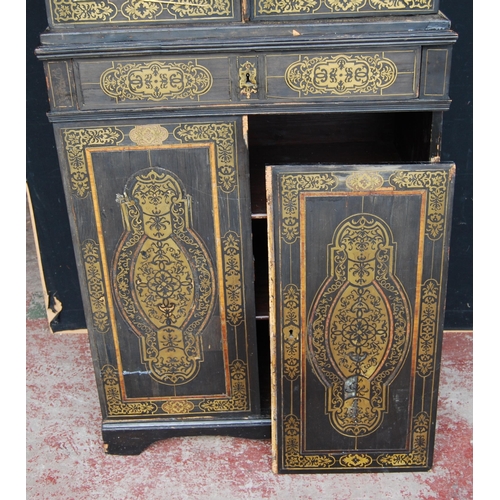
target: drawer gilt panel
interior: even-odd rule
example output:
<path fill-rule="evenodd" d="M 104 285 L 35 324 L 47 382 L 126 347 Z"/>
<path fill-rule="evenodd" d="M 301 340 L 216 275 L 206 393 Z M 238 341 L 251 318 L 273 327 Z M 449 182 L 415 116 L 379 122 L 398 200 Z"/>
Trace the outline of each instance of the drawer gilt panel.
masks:
<path fill-rule="evenodd" d="M 112 107 L 153 107 L 159 104 L 166 104 L 170 106 L 190 106 L 206 103 L 226 102 L 231 99 L 230 62 L 229 57 L 214 57 L 163 58 L 132 60 L 108 60 L 98 61 L 94 60 L 78 61 L 77 65 L 79 72 L 82 109 L 104 109 Z"/>
<path fill-rule="evenodd" d="M 101 88 L 105 94 L 117 100 L 117 102 L 128 100 L 149 100 L 160 101 L 164 99 L 172 99 L 195 98 L 208 92 L 213 84 L 212 76 L 206 68 L 191 61 L 170 63 L 155 61 L 150 63 L 118 65 L 103 72 L 100 81 Z"/>
<path fill-rule="evenodd" d="M 418 49 L 406 50 L 329 53 L 315 53 L 300 55 L 271 55 L 266 57 L 266 92 L 268 98 L 323 99 L 362 99 L 394 97 L 412 98 L 417 97 L 417 82 L 420 59 Z"/>

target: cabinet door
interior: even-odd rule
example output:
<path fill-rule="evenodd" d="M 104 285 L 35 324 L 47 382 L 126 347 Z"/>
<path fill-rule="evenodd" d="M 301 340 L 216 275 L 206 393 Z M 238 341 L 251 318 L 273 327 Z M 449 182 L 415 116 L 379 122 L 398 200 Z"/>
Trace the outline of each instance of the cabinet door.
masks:
<path fill-rule="evenodd" d="M 216 420 L 220 418 L 246 418 L 259 413 L 259 394 L 257 380 L 247 157 L 240 118 L 150 122 L 144 121 L 56 125 L 56 134 L 68 203 L 87 321 L 105 422 L 144 420 L 159 422 Z"/>
<path fill-rule="evenodd" d="M 289 166 L 268 167 L 266 172 L 269 224 L 273 410 L 274 470 L 279 473 L 411 470 L 427 470 L 432 460 L 446 284 L 454 168 L 451 163 L 380 166 Z"/>

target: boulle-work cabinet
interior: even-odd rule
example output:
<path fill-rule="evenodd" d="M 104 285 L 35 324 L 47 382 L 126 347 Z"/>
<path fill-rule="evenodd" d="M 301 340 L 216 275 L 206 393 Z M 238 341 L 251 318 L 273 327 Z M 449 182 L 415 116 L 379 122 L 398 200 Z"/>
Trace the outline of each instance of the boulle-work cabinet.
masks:
<path fill-rule="evenodd" d="M 440 162 L 442 115 L 450 107 L 448 89 L 454 33 L 436 0 L 100 0 L 46 0 L 49 28 L 42 34 L 37 56 L 44 62 L 50 107 L 68 209 L 102 413 L 104 449 L 111 454 L 138 454 L 154 441 L 174 436 L 212 434 L 272 439 L 275 472 L 317 472 L 427 470 L 432 462 L 455 165 Z"/>

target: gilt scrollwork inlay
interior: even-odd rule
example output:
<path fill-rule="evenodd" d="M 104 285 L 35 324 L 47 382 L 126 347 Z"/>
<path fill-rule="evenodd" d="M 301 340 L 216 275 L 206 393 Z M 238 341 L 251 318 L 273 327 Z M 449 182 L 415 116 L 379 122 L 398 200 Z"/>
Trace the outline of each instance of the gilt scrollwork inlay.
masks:
<path fill-rule="evenodd" d="M 113 365 L 104 365 L 101 370 L 101 377 L 104 388 L 104 393 L 108 411 L 110 416 L 154 415 L 158 410 L 158 406 L 154 403 L 150 401 L 142 402 L 123 402 L 122 397 L 119 380 L 118 370 Z"/>
<path fill-rule="evenodd" d="M 304 96 L 329 94 L 338 96 L 356 94 L 377 94 L 393 85 L 396 80 L 398 72 L 395 63 L 391 60 L 378 54 L 346 54 L 346 55 L 303 57 L 298 61 L 290 65 L 285 72 L 285 81 L 290 88 Z"/>
<path fill-rule="evenodd" d="M 396 467 L 423 466 L 427 465 L 428 456 L 427 451 L 429 443 L 430 421 L 429 413 L 424 412 L 420 412 L 413 418 L 413 425 L 411 449 L 411 453 L 394 453 L 382 454 L 377 457 L 377 463 L 384 467 Z"/>
<path fill-rule="evenodd" d="M 231 18 L 234 14 L 232 0 L 102 0 L 50 0 L 53 18 L 56 23 L 119 23 L 168 21 L 173 22 L 188 18 Z"/>
<path fill-rule="evenodd" d="M 389 180 L 390 184 L 400 189 L 424 189 L 428 191 L 427 206 L 426 235 L 430 240 L 437 241 L 443 236 L 445 224 L 445 217 L 448 181 L 448 174 L 443 171 L 425 171 L 421 172 L 399 171 L 391 176 Z"/>
<path fill-rule="evenodd" d="M 208 69 L 192 61 L 180 62 L 155 61 L 146 63 L 139 63 L 117 64 L 103 72 L 100 78 L 100 87 L 104 93 L 120 102 L 128 100 L 137 100 L 160 101 L 180 99 L 193 99 L 206 93 L 211 89 L 213 82 L 212 76 Z"/>
<path fill-rule="evenodd" d="M 334 174 L 328 173 L 320 174 L 296 174 L 284 175 L 281 180 L 281 188 L 283 200 L 283 222 L 281 230 L 281 235 L 283 239 L 287 244 L 291 244 L 295 242 L 299 235 L 299 191 L 303 190 L 320 191 L 332 191 L 338 184 L 338 179 Z"/>
<path fill-rule="evenodd" d="M 165 8 L 169 13 L 177 18 L 189 18 L 212 17 L 229 17 L 233 14 L 232 9 L 232 4 L 230 0 L 172 0 L 170 3 L 162 2 Z"/>
<path fill-rule="evenodd" d="M 82 253 L 87 284 L 89 295 L 94 327 L 99 333 L 107 333 L 110 329 L 110 323 L 108 307 L 105 290 L 102 267 L 99 248 L 97 244 L 94 240 L 88 239 L 83 242 L 82 247 Z"/>
<path fill-rule="evenodd" d="M 420 326 L 418 350 L 417 363 L 417 371 L 420 376 L 424 378 L 432 374 L 435 361 L 435 354 L 437 338 L 438 318 L 438 311 L 440 300 L 440 284 L 434 279 L 428 279 L 422 286 L 422 293 L 420 319 Z"/>
<path fill-rule="evenodd" d="M 145 125 L 143 126 L 136 126 L 130 131 L 129 136 L 131 140 L 138 145 L 143 146 L 148 146 L 161 145 L 168 139 L 169 133 L 167 129 L 159 125 Z"/>
<path fill-rule="evenodd" d="M 434 5 L 434 0 L 368 0 L 368 2 L 374 10 L 404 10 L 408 9 L 411 10 L 415 10 L 432 9 Z M 342 4 L 344 0 L 327 0 L 335 4 Z"/>
<path fill-rule="evenodd" d="M 217 399 L 206 399 L 199 403 L 200 410 L 207 412 L 221 412 L 244 411 L 249 409 L 248 382 L 248 369 L 246 364 L 243 360 L 235 359 L 230 365 L 230 373 L 231 395 L 229 398 Z"/>
<path fill-rule="evenodd" d="M 164 6 L 159 2 L 144 0 L 128 0 L 122 5 L 121 10 L 122 14 L 130 21 L 138 21 L 155 20 L 164 11 Z"/>
<path fill-rule="evenodd" d="M 219 188 L 226 193 L 230 193 L 236 188 L 237 184 L 235 157 L 235 132 L 234 125 L 230 123 L 213 123 L 211 124 L 187 124 L 178 126 L 173 133 L 176 139 L 184 143 L 213 141 L 215 145 L 217 157 L 217 179 Z"/>
<path fill-rule="evenodd" d="M 172 398 L 165 402 L 161 407 L 164 412 L 171 415 L 178 415 L 187 414 L 191 412 L 191 411 L 195 409 L 195 405 L 191 401 L 187 400 L 176 399 Z"/>
<path fill-rule="evenodd" d="M 141 358 L 153 379 L 167 385 L 184 384 L 194 379 L 198 374 L 203 358 L 203 347 L 201 337 L 214 305 L 215 289 L 214 270 L 208 253 L 202 241 L 190 225 L 191 215 L 190 199 L 181 182 L 170 170 L 156 167 L 139 171 L 127 181 L 123 195 L 116 196 L 122 210 L 124 231 L 116 249 L 113 261 L 113 279 L 115 296 L 122 316 L 140 340 Z"/>
<path fill-rule="evenodd" d="M 373 172 L 356 172 L 348 176 L 346 180 L 346 186 L 350 189 L 354 191 L 373 191 L 378 189 L 382 187 L 384 183 L 384 179 L 380 174 Z"/>
<path fill-rule="evenodd" d="M 85 198 L 89 193 L 90 186 L 89 182 L 88 171 L 85 155 L 85 148 L 89 146 L 113 146 L 117 145 L 124 139 L 124 135 L 122 131 L 115 127 L 100 127 L 102 128 L 68 129 L 63 129 L 63 139 L 65 146 L 67 160 L 69 165 L 70 175 L 70 186 L 74 195 L 79 198 Z"/>
<path fill-rule="evenodd" d="M 317 454 L 302 454 L 300 446 L 300 431 L 301 421 L 295 414 L 290 414 L 285 417 L 283 426 L 284 430 L 284 457 L 285 467 L 289 469 L 326 469 L 331 468 L 335 465 L 336 461 L 332 455 L 326 454 L 319 455 Z"/>
<path fill-rule="evenodd" d="M 339 460 L 339 464 L 347 468 L 352 467 L 361 468 L 368 467 L 372 464 L 373 460 L 370 456 L 371 455 L 355 453 L 357 454 L 350 453 L 342 456 Z"/>
<path fill-rule="evenodd" d="M 283 373 L 285 378 L 291 381 L 295 380 L 300 375 L 300 329 L 299 325 L 300 319 L 300 292 L 297 286 L 293 284 L 289 284 L 284 287 L 283 293 L 282 310 L 283 323 L 282 334 L 283 343 L 282 347 L 283 353 Z"/>
<path fill-rule="evenodd" d="M 238 326 L 244 319 L 242 279 L 241 252 L 241 241 L 239 235 L 233 231 L 228 231 L 222 239 L 222 248 L 225 289 L 227 322 L 233 326 Z"/>
<path fill-rule="evenodd" d="M 118 11 L 116 3 L 108 0 L 86 1 L 64 0 L 51 0 L 52 6 L 52 10 L 55 21 L 60 23 L 75 22 L 85 23 L 90 22 L 109 22 L 117 15 Z"/>
<path fill-rule="evenodd" d="M 332 241 L 327 250 L 330 274 L 321 285 L 311 309 L 308 324 L 308 334 L 310 358 L 317 376 L 326 389 L 331 425 L 340 433 L 347 436 L 359 436 L 371 434 L 382 424 L 384 414 L 388 409 L 389 387 L 399 372 L 406 358 L 410 344 L 411 319 L 409 302 L 405 290 L 395 274 L 395 243 L 390 229 L 382 219 L 372 214 L 361 213 L 347 218 L 335 230 Z"/>
<path fill-rule="evenodd" d="M 326 9 L 321 13 L 327 13 L 331 12 L 339 14 L 346 13 L 359 12 L 402 11 L 416 11 L 431 10 L 434 5 L 434 0 L 299 0 L 292 2 L 285 0 L 258 0 L 258 13 L 266 15 L 275 14 L 309 14 L 318 12 L 323 5 Z"/>

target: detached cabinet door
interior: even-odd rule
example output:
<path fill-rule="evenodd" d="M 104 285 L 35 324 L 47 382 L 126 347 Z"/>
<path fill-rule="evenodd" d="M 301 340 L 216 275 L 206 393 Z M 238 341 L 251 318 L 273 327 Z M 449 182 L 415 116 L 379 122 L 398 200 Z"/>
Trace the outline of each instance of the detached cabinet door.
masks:
<path fill-rule="evenodd" d="M 155 422 L 156 429 L 168 428 L 171 422 L 179 423 L 194 422 L 194 427 L 222 419 L 240 419 L 259 414 L 259 394 L 257 380 L 251 250 L 249 192 L 246 153 L 240 118 L 222 120 L 164 121 L 153 124 L 145 121 L 56 125 L 56 132 L 71 220 L 89 331 L 105 424 L 119 433 L 122 424 L 132 429 L 130 422 Z"/>
<path fill-rule="evenodd" d="M 279 473 L 411 470 L 427 470 L 432 462 L 450 231 L 454 164 L 419 164 L 394 166 L 283 166 L 267 168 L 267 184 L 270 255 L 271 330 L 272 342 L 274 470 Z"/>

